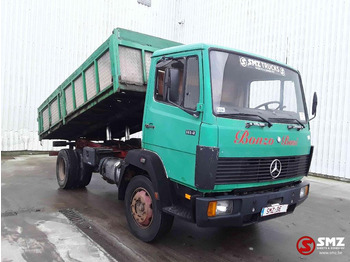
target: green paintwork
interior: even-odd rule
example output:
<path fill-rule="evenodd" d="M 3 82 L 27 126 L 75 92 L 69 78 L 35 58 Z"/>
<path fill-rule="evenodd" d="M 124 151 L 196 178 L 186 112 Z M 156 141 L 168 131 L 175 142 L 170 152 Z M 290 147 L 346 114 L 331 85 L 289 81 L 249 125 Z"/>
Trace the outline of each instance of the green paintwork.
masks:
<path fill-rule="evenodd" d="M 153 52 L 159 49 L 166 48 L 181 44 L 176 42 L 171 41 L 151 36 L 123 29 L 119 28 L 115 28 L 111 36 L 86 60 L 86 61 L 63 82 L 38 108 L 38 113 L 39 135 L 40 139 L 44 139 L 51 133 L 56 131 L 66 124 L 69 124 L 69 121 L 80 115 L 98 103 L 121 90 L 130 90 L 140 92 L 145 92 L 147 80 L 144 55 L 145 51 L 154 53 Z M 119 81 L 120 77 L 120 66 L 118 58 L 118 46 L 121 45 L 140 50 L 142 56 L 143 74 L 144 84 L 139 86 L 135 85 L 128 85 Z M 97 61 L 106 51 L 110 51 L 111 67 L 111 71 L 113 79 L 113 84 L 101 91 L 99 86 L 99 82 Z M 62 106 L 59 107 L 59 121 L 56 123 L 50 123 L 48 130 L 44 130 L 43 125 L 43 118 L 42 113 L 53 100 L 58 97 L 62 98 Z M 87 93 L 85 79 L 85 71 L 92 65 L 94 64 L 96 80 L 96 88 L 97 92 L 95 96 L 87 100 Z M 77 99 L 74 84 L 74 80 L 80 76 L 82 76 L 83 80 L 83 87 L 84 103 L 77 108 L 76 99 Z M 64 90 L 70 85 L 72 85 L 73 99 L 73 111 L 67 115 L 66 108 L 66 100 Z M 49 119 L 51 119 L 51 114 L 49 114 Z"/>
<path fill-rule="evenodd" d="M 200 44 L 173 47 L 157 51 L 153 54 L 145 106 L 145 112 L 143 124 L 143 147 L 158 154 L 163 161 L 168 177 L 172 180 L 196 190 L 194 182 L 196 145 L 215 147 L 219 147 L 219 157 L 258 157 L 304 155 L 310 152 L 310 142 L 308 138 L 310 132 L 308 127 L 300 131 L 293 129 L 288 130 L 286 123 L 274 123 L 271 128 L 262 128 L 253 126 L 246 130 L 245 126 L 246 120 L 240 120 L 217 117 L 212 113 L 212 99 L 209 62 L 209 48 L 217 48 L 241 52 L 237 50 Z M 200 57 L 200 102 L 202 110 L 198 119 L 171 105 L 155 101 L 153 97 L 155 82 L 155 65 L 160 58 L 164 56 L 174 57 L 189 56 L 195 54 Z M 256 183 L 246 183 L 222 185 L 216 185 L 213 191 L 201 190 L 203 192 L 221 192 L 230 191 L 236 188 L 244 188 L 268 185 L 300 180 L 302 176 L 292 178 Z M 235 136 L 238 131 L 242 132 L 249 131 L 249 137 L 273 138 L 274 142 L 272 145 L 256 144 L 243 144 L 235 143 Z M 288 135 L 290 140 L 297 140 L 298 144 L 294 146 L 281 144 L 276 142 L 277 136 L 282 138 Z M 185 130 L 196 130 L 196 136 L 185 135 Z M 274 62 L 273 60 L 243 52 L 240 53 L 246 54 Z M 144 128 L 146 124 L 152 124 L 156 127 L 152 129 Z M 282 66 L 295 70 L 287 65 L 277 62 Z"/>
<path fill-rule="evenodd" d="M 203 190 L 203 192 L 223 192 L 232 191 L 233 189 L 244 188 L 258 187 L 261 186 L 276 185 L 278 184 L 301 180 L 304 177 L 302 176 L 298 176 L 300 177 L 295 177 L 287 179 L 276 180 L 267 182 L 249 183 L 232 184 L 224 185 L 216 185 L 214 189 L 215 190 L 207 191 Z"/>
<path fill-rule="evenodd" d="M 153 98 L 154 83 L 155 65 L 151 66 L 149 85 L 145 103 L 146 105 L 145 110 L 143 127 L 147 124 L 155 125 L 154 129 L 143 128 L 143 144 L 145 148 L 155 152 L 160 156 L 164 163 L 168 176 L 177 181 L 189 185 L 194 185 L 195 159 L 196 150 L 199 140 L 199 136 L 202 117 L 195 118 L 182 110 L 167 103 L 163 103 L 155 102 Z M 198 61 L 202 61 L 202 55 L 200 51 L 195 50 L 186 52 L 180 52 L 172 56 L 175 58 L 185 56 L 198 56 Z M 203 72 L 201 62 L 199 65 L 199 72 L 200 86 L 202 86 Z M 197 132 L 195 136 L 185 135 L 185 130 L 193 130 Z M 200 90 L 199 104 L 203 102 L 203 90 Z"/>
<path fill-rule="evenodd" d="M 260 157 L 281 156 L 304 155 L 309 154 L 311 144 L 307 137 L 311 134 L 306 128 L 297 132 L 296 128 L 288 130 L 287 125 L 291 124 L 282 124 L 274 123 L 271 128 L 266 127 L 264 128 L 253 126 L 248 129 L 245 128 L 245 124 L 248 120 L 239 120 L 217 117 L 218 135 L 219 139 L 218 146 L 220 149 L 220 157 Z M 239 138 L 245 131 L 249 132 L 249 137 L 255 138 L 260 137 L 274 140 L 272 145 L 256 144 L 255 143 L 249 144 L 235 143 L 236 138 L 235 134 L 240 131 Z M 297 140 L 298 142 L 297 146 L 291 145 L 282 145 L 282 143 L 277 143 L 275 138 L 280 137 L 282 138 L 288 136 L 290 140 Z"/>

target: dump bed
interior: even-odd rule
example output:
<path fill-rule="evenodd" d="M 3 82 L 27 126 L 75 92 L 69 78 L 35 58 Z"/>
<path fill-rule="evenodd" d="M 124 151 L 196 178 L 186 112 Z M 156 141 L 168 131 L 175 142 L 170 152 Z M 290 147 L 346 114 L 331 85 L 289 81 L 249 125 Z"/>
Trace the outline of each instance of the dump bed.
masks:
<path fill-rule="evenodd" d="M 50 95 L 38 109 L 39 139 L 57 139 L 74 140 L 81 137 L 93 140 L 104 140 L 106 127 L 110 126 L 114 138 L 123 137 L 126 125 L 130 128 L 131 133 L 141 131 L 145 95 L 150 67 L 152 53 L 157 50 L 181 44 L 178 43 L 123 29 L 117 28 L 107 40 L 72 74 Z"/>

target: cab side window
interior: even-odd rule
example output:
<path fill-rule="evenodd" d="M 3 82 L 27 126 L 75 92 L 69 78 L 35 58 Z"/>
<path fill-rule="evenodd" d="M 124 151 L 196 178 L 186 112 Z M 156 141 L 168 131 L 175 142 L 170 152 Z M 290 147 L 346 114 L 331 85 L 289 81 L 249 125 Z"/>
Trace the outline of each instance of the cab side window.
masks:
<path fill-rule="evenodd" d="M 155 95 L 155 99 L 159 101 L 167 101 L 164 99 L 166 99 L 164 90 L 165 72 L 164 70 L 158 69 L 157 72 L 156 82 Z"/>
<path fill-rule="evenodd" d="M 195 110 L 198 102 L 199 102 L 199 73 L 198 56 L 192 56 L 190 57 L 171 60 L 167 62 L 161 62 L 165 66 L 160 66 L 157 70 L 156 78 L 155 97 L 156 100 L 172 104 L 184 108 Z"/>
<path fill-rule="evenodd" d="M 194 57 L 190 57 L 187 59 L 186 76 L 185 90 L 184 97 L 184 107 L 189 109 L 196 110 L 196 107 L 199 101 L 199 72 L 198 57 L 196 56 Z"/>

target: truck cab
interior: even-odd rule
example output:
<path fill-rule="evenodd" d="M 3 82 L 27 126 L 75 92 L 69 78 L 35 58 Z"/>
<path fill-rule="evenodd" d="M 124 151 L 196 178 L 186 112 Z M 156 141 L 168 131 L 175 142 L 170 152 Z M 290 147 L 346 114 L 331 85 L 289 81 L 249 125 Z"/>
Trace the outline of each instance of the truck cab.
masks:
<path fill-rule="evenodd" d="M 202 44 L 179 46 L 156 51 L 153 55 L 146 97 L 143 124 L 143 149 L 155 153 L 160 159 L 164 167 L 166 176 L 183 194 L 183 198 L 193 215 L 192 219 L 200 226 L 241 226 L 293 212 L 296 206 L 306 199 L 309 191 L 309 184 L 300 180 L 308 174 L 313 149 L 310 142 L 310 126 L 301 79 L 299 72 L 288 66 L 266 58 L 235 50 Z M 173 213 L 184 213 L 181 207 Z"/>

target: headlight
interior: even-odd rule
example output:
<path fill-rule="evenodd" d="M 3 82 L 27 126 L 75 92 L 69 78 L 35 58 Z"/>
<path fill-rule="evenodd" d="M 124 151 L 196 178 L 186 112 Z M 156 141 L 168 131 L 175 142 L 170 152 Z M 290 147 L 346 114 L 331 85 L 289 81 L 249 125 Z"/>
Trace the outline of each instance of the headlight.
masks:
<path fill-rule="evenodd" d="M 310 186 L 306 186 L 302 188 L 301 187 L 300 194 L 300 198 L 303 198 L 308 195 L 309 187 Z"/>
<path fill-rule="evenodd" d="M 207 213 L 208 217 L 220 216 L 221 215 L 231 214 L 233 210 L 233 201 L 231 200 L 221 200 L 219 201 L 213 201 L 209 202 Z"/>

